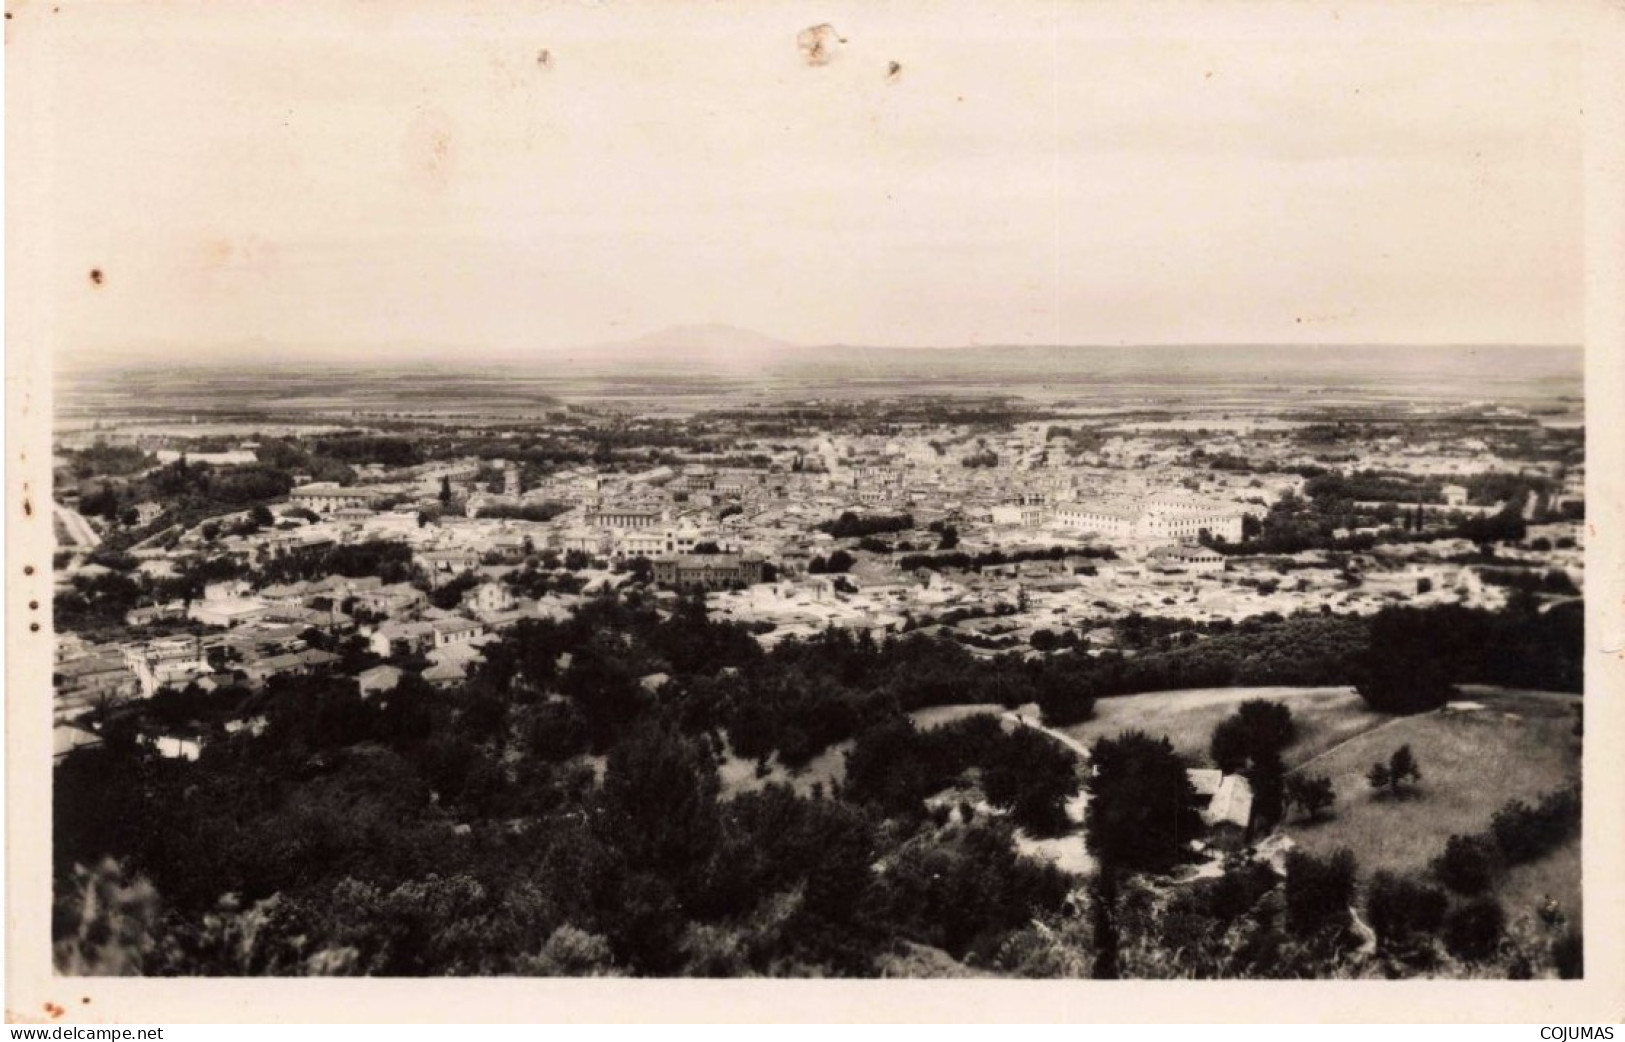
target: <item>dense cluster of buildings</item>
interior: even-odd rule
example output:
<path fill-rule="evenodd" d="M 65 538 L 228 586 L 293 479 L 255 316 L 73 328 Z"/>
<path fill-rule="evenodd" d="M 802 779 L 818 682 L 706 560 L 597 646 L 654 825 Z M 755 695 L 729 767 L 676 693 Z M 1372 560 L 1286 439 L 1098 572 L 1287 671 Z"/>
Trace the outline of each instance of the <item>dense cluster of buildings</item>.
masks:
<path fill-rule="evenodd" d="M 409 671 L 438 686 L 462 682 L 482 659 L 482 647 L 523 619 L 568 617 L 580 598 L 646 577 L 667 597 L 702 590 L 714 615 L 750 624 L 764 645 L 836 626 L 880 634 L 916 629 L 956 636 L 981 653 L 1025 647 L 1038 631 L 1077 628 L 1092 652 L 1111 646 L 1110 620 L 1135 614 L 1209 620 L 1329 605 L 1339 611 L 1372 611 L 1397 599 L 1495 605 L 1506 591 L 1484 584 L 1472 567 L 1440 564 L 1452 548 L 1435 546 L 1423 556 L 1399 546 L 1378 566 L 1305 553 L 1290 565 L 1224 555 L 1211 547 L 1242 541 L 1245 516 L 1261 517 L 1280 496 L 1303 489 L 1289 450 L 1269 468 L 1239 473 L 1208 466 L 1166 433 L 1125 427 L 1074 445 L 1042 424 L 1020 424 L 1003 434 L 927 424 L 889 435 L 824 434 L 753 447 L 753 465 L 699 461 L 632 468 L 582 465 L 527 475 L 515 461 L 467 458 L 406 467 L 362 466 L 351 484 L 305 480 L 272 509 L 274 524 L 248 531 L 232 524 L 243 515 L 211 519 L 137 543 L 130 552 L 151 576 L 172 575 L 189 560 L 231 558 L 249 578 L 211 583 L 196 598 L 138 605 L 127 614 L 130 639 L 98 643 L 65 634 L 57 652 L 57 690 L 62 711 L 192 684 L 261 686 L 278 676 L 334 667 L 333 649 L 353 637 L 366 652 L 355 678 L 364 695 L 385 691 Z M 258 566 L 277 557 L 381 540 L 409 548 L 410 577 L 328 575 L 301 582 L 256 582 Z M 1257 452 L 1245 427 L 1204 436 L 1211 452 Z M 1569 550 L 1549 553 L 1549 560 L 1579 576 L 1581 532 L 1569 525 Z M 866 538 L 832 535 L 845 517 L 888 520 Z M 1443 509 L 1470 510 L 1465 484 L 1445 483 Z M 564 587 L 526 582 L 540 570 L 572 573 Z M 59 579 L 91 574 L 80 552 L 71 555 Z M 949 553 L 982 558 L 975 568 L 935 563 Z M 1416 459 L 1426 470 L 1444 450 Z M 1582 492 L 1570 476 L 1564 494 Z"/>

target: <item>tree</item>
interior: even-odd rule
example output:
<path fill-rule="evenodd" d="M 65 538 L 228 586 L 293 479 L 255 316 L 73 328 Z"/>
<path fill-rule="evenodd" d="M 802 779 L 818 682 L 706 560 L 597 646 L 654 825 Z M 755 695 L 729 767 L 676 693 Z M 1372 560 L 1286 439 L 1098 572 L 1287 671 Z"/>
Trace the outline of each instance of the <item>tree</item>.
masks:
<path fill-rule="evenodd" d="M 720 827 L 717 803 L 719 785 L 714 760 L 699 743 L 653 725 L 640 727 L 610 751 L 601 796 L 602 821 L 612 843 L 624 852 L 633 869 L 650 871 L 682 889 L 682 885 L 710 853 L 717 840 Z"/>
<path fill-rule="evenodd" d="M 987 796 L 992 805 L 1009 808 L 1013 820 L 1037 835 L 1058 835 L 1066 832 L 1068 821 L 1065 812 L 1065 802 L 1079 791 L 1074 753 L 1035 729 L 1021 727 L 994 746 L 995 751 L 982 772 Z"/>
<path fill-rule="evenodd" d="M 1102 864 L 1097 871 L 1090 889 L 1090 912 L 1095 952 L 1091 973 L 1093 979 L 1120 979 L 1119 955 L 1120 939 L 1117 923 L 1118 913 L 1118 893 L 1116 871 L 1107 864 Z"/>
<path fill-rule="evenodd" d="M 1296 734 L 1289 708 L 1281 704 L 1262 699 L 1250 699 L 1240 705 L 1235 713 L 1221 722 L 1214 730 L 1210 743 L 1210 756 L 1225 774 L 1243 772 L 1247 778 L 1253 791 L 1253 816 L 1257 823 L 1266 828 L 1273 826 L 1284 814 L 1286 806 L 1286 777 L 1281 752 Z"/>
<path fill-rule="evenodd" d="M 1326 776 L 1295 775 L 1287 779 L 1285 801 L 1287 805 L 1297 807 L 1309 821 L 1318 820 L 1324 810 L 1330 807 L 1335 800 L 1335 792 L 1331 779 Z"/>
<path fill-rule="evenodd" d="M 1094 700 L 1087 685 L 1081 678 L 1058 671 L 1045 671 L 1038 679 L 1039 690 L 1037 700 L 1043 722 L 1051 727 L 1065 727 L 1092 719 L 1094 711 Z"/>
<path fill-rule="evenodd" d="M 1359 661 L 1356 689 L 1368 706 L 1378 712 L 1408 714 L 1433 710 L 1445 704 L 1454 692 L 1450 682 L 1448 664 L 1438 645 L 1436 626 L 1430 625 L 1432 617 L 1420 609 L 1385 608 L 1372 618 L 1366 648 Z"/>
<path fill-rule="evenodd" d="M 1087 784 L 1091 797 L 1086 837 L 1089 850 L 1101 860 L 1126 869 L 1158 869 L 1177 862 L 1184 844 L 1201 833 L 1201 820 L 1195 808 L 1195 793 L 1186 775 L 1186 766 L 1167 738 L 1155 739 L 1141 731 L 1130 731 L 1113 738 L 1097 738 L 1090 752 L 1091 775 Z"/>
<path fill-rule="evenodd" d="M 442 475 L 439 493 L 439 499 L 442 505 L 448 505 L 451 501 L 453 497 L 449 475 Z"/>
<path fill-rule="evenodd" d="M 1249 699 L 1241 704 L 1233 714 L 1216 727 L 1210 745 L 1210 752 L 1217 765 L 1228 774 L 1240 770 L 1249 761 L 1280 753 L 1295 738 L 1296 728 L 1289 709 L 1283 704 L 1263 699 Z"/>
<path fill-rule="evenodd" d="M 1386 764 L 1380 762 L 1373 764 L 1367 775 L 1368 781 L 1375 790 L 1385 791 L 1388 796 L 1396 798 L 1406 795 L 1410 784 L 1422 780 L 1419 767 L 1408 744 L 1395 751 Z"/>
<path fill-rule="evenodd" d="M 1215 728 L 1210 741 L 1209 755 L 1220 771 L 1226 774 L 1236 773 L 1245 767 L 1250 756 L 1249 739 L 1241 722 L 1234 716 L 1221 721 Z"/>
<path fill-rule="evenodd" d="M 566 701 L 548 701 L 534 707 L 528 723 L 528 740 L 530 752 L 548 762 L 561 762 L 587 750 L 590 737 L 585 717 L 574 703 Z"/>
<path fill-rule="evenodd" d="M 270 526 L 274 523 L 274 519 L 269 509 L 263 504 L 257 504 L 249 511 L 249 518 L 258 528 L 265 528 Z"/>
<path fill-rule="evenodd" d="M 1262 753 L 1251 760 L 1245 774 L 1253 792 L 1252 815 L 1254 821 L 1260 828 L 1268 829 L 1281 820 L 1285 812 L 1285 769 L 1279 754 L 1271 750 Z"/>

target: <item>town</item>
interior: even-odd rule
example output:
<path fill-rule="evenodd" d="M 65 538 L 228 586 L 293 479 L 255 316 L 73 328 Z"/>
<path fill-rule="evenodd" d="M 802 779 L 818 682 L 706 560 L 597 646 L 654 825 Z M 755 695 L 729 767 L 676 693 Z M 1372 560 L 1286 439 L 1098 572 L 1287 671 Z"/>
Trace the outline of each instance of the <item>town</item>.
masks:
<path fill-rule="evenodd" d="M 1308 772 L 1398 711 L 1434 710 L 1426 719 L 1533 719 L 1568 750 L 1571 702 L 1518 691 L 1578 691 L 1586 522 L 1583 426 L 1572 398 L 1511 405 L 1383 397 L 1288 407 L 1229 399 L 1194 408 L 955 396 L 650 404 L 548 401 L 512 417 L 252 411 L 90 410 L 60 425 L 56 450 L 56 758 L 95 802 L 94 758 L 138 755 L 171 771 L 235 777 L 244 756 L 319 755 L 303 770 L 333 771 L 333 756 L 380 744 L 417 763 L 429 795 L 398 814 L 454 837 L 541 827 L 554 851 L 564 806 L 600 806 L 641 741 L 699 751 L 698 783 L 721 808 L 757 800 L 842 801 L 949 836 L 1004 829 L 998 872 L 1035 902 L 973 910 L 964 935 L 894 921 L 899 940 L 787 948 L 772 957 L 834 973 L 1030 972 L 1050 958 L 1062 975 L 1278 975 L 1278 962 L 1118 966 L 1124 941 L 1044 942 L 1046 956 L 1011 954 L 1028 918 L 1054 915 L 1051 932 L 1104 901 L 1101 880 L 1132 868 L 1190 890 L 1220 880 L 1257 891 L 1319 871 L 1355 884 L 1329 844 L 1337 823 L 1367 830 L 1382 796 L 1405 814 L 1416 773 L 1442 785 L 1420 739 L 1356 797 L 1346 776 Z M 565 913 L 519 972 L 777 973 L 746 954 L 695 956 L 695 922 L 680 942 Z M 1117 755 L 1172 765 L 1170 800 L 1194 814 L 1160 850 L 1146 849 L 1162 826 L 1145 821 L 1114 841 L 1102 763 Z M 1402 886 L 1345 923 L 1347 942 L 1391 973 L 1432 967 L 1381 901 L 1430 904 Z M 500 959 L 340 946 L 351 972 L 516 972 Z M 1574 898 L 1543 896 L 1549 941 L 1519 935 L 1518 965 L 1568 972 Z M 1515 931 L 1468 901 L 1448 959 L 1505 959 Z M 58 872 L 106 843 L 86 823 L 59 830 Z M 233 894 L 276 895 L 294 883 L 235 862 Z M 656 798 L 632 810 L 643 840 L 666 831 Z M 158 890 L 201 909 L 225 883 L 181 895 L 169 879 Z M 1541 795 L 1569 771 L 1566 751 L 1538 772 Z M 707 887 L 661 861 L 659 887 Z M 894 875 L 908 844 L 860 870 Z M 1130 801 L 1157 806 L 1157 782 L 1141 778 Z M 167 972 L 241 972 L 190 958 Z M 1148 720 L 1167 729 L 1164 745 L 1139 745 Z M 1243 850 L 1266 877 L 1225 868 Z M 1437 666 L 1439 640 L 1459 641 L 1451 665 Z M 313 972 L 309 952 L 271 972 Z M 821 912 L 844 924 L 854 907 Z"/>
<path fill-rule="evenodd" d="M 421 656 L 432 684 L 460 682 L 485 641 L 525 618 L 561 618 L 585 597 L 638 583 L 664 592 L 704 589 L 713 615 L 752 625 L 764 645 L 837 627 L 883 636 L 919 630 L 948 635 L 982 654 L 1052 649 L 1059 633 L 1075 633 L 1096 651 L 1114 645 L 1113 622 L 1134 616 L 1211 623 L 1321 609 L 1368 614 L 1394 602 L 1498 608 L 1519 584 L 1533 584 L 1555 601 L 1579 596 L 1583 556 L 1583 445 L 1567 431 L 1521 416 L 1471 411 L 1418 423 L 1408 416 L 1295 423 L 1243 417 L 1187 422 L 1137 419 L 973 425 L 892 424 L 890 432 L 752 437 L 770 417 L 717 423 L 704 444 L 640 466 L 641 447 L 605 464 L 553 462 L 530 445 L 598 433 L 608 421 L 636 448 L 640 418 L 576 415 L 523 431 L 434 430 L 420 439 L 356 429 L 304 438 L 169 434 L 80 431 L 61 441 L 59 592 L 86 624 L 65 626 L 58 654 L 63 725 L 90 695 L 151 696 L 161 687 L 251 682 L 336 661 L 303 635 L 360 639 L 379 663 Z M 284 489 L 245 509 L 178 517 L 164 488 L 228 483 L 236 470 Z M 384 550 L 388 574 L 305 574 L 337 548 Z M 388 459 L 457 450 L 477 441 L 480 453 L 392 466 Z M 361 676 L 368 691 L 398 669 Z M 95 470 L 102 458 L 119 460 L 117 475 Z"/>

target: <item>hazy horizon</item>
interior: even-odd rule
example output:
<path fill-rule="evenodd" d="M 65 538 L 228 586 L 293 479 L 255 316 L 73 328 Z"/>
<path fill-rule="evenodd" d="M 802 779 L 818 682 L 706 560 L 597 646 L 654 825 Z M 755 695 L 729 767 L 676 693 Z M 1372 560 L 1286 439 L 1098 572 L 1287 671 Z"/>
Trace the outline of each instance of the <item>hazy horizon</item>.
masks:
<path fill-rule="evenodd" d="M 471 362 L 516 368 L 543 363 L 590 366 L 628 360 L 657 361 L 665 354 L 675 362 L 700 358 L 717 364 L 760 365 L 820 359 L 838 363 L 845 355 L 880 355 L 899 360 L 904 356 L 968 356 L 991 352 L 1011 352 L 1024 356 L 1045 352 L 1075 352 L 1124 357 L 1144 352 L 1149 358 L 1210 351 L 1235 357 L 1248 352 L 1292 351 L 1301 364 L 1309 355 L 1370 350 L 1380 357 L 1365 359 L 1366 364 L 1379 363 L 1387 352 L 1493 352 L 1503 356 L 1528 353 L 1539 358 L 1569 351 L 1583 367 L 1583 344 L 1284 342 L 1280 343 L 998 344 L 883 345 L 848 343 L 793 343 L 753 330 L 708 324 L 657 330 L 625 341 L 555 348 L 503 349 L 425 343 L 386 345 L 283 345 L 257 339 L 198 353 L 177 345 L 147 345 L 142 349 L 70 354 L 58 358 L 58 368 L 65 371 L 91 371 L 158 366 L 196 367 L 296 365 L 320 369 L 404 366 L 454 366 Z"/>
<path fill-rule="evenodd" d="M 789 400 L 951 397 L 1153 402 L 1186 408 L 1221 402 L 1301 408 L 1311 403 L 1484 402 L 1531 406 L 1578 401 L 1584 393 L 1583 350 L 1488 346 L 1356 347 L 1309 345 L 1287 350 L 1277 346 L 1042 347 L 1034 346 L 908 350 L 891 348 L 765 346 L 759 350 L 670 347 L 658 336 L 616 347 L 525 359 L 415 357 L 365 352 L 310 360 L 263 356 L 205 357 L 189 365 L 129 360 L 117 365 L 76 367 L 60 372 L 59 405 L 79 418 L 127 412 L 189 414 L 199 410 L 344 414 L 422 410 L 497 415 L 533 413 L 541 401 L 638 401 L 658 410 Z M 737 345 L 737 330 L 715 340 Z"/>

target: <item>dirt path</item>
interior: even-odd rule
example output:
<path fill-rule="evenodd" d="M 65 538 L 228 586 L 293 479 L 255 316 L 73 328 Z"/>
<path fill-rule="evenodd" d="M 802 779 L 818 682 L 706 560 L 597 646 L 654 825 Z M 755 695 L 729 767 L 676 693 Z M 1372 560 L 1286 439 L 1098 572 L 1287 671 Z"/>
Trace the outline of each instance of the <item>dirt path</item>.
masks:
<path fill-rule="evenodd" d="M 61 522 L 62 527 L 68 537 L 79 548 L 93 550 L 101 543 L 100 537 L 81 514 L 67 507 L 57 504 L 53 508 L 56 519 Z"/>
<path fill-rule="evenodd" d="M 1408 716 L 1396 716 L 1374 727 L 1343 740 L 1304 762 L 1289 768 L 1286 773 L 1291 774 L 1301 771 L 1353 743 L 1362 741 L 1412 717 Z"/>
<path fill-rule="evenodd" d="M 1008 711 L 1002 714 L 1003 719 L 1010 721 L 1018 726 L 1030 728 L 1047 735 L 1077 754 L 1086 764 L 1089 759 L 1088 749 L 1081 743 L 1067 735 L 1036 722 L 1027 720 L 1025 716 Z"/>

